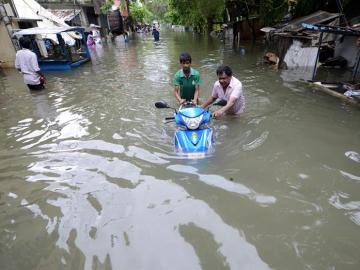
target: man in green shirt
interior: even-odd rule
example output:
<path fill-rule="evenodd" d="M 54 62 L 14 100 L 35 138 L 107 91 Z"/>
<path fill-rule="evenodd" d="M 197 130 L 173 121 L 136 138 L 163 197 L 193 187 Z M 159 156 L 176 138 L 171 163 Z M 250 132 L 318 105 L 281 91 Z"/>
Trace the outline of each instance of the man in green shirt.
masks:
<path fill-rule="evenodd" d="M 191 68 L 191 55 L 185 52 L 180 55 L 179 61 L 180 60 L 181 69 L 177 71 L 174 77 L 174 83 L 175 85 L 174 94 L 176 98 L 181 104 L 186 101 L 190 101 L 195 104 L 197 104 L 199 95 L 199 87 L 201 83 L 201 80 L 199 72 L 193 68 Z"/>

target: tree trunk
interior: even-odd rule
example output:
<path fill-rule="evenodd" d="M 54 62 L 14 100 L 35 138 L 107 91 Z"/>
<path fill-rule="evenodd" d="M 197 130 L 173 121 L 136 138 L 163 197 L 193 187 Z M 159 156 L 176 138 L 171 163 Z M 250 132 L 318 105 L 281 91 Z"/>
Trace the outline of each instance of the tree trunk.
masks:
<path fill-rule="evenodd" d="M 213 29 L 213 17 L 208 17 L 207 20 L 207 34 L 210 34 Z"/>
<path fill-rule="evenodd" d="M 249 17 L 250 16 L 246 16 L 246 20 L 251 31 L 252 35 L 252 41 L 255 42 L 256 40 L 256 34 L 254 25 L 254 21 L 253 20 L 251 24 Z"/>

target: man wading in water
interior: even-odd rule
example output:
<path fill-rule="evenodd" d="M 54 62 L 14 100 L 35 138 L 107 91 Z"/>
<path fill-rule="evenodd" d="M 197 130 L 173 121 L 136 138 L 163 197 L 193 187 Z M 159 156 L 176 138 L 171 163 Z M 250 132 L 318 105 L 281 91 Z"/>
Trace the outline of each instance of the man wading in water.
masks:
<path fill-rule="evenodd" d="M 219 117 L 225 114 L 233 114 L 237 115 L 243 112 L 245 108 L 245 99 L 243 93 L 242 83 L 238 79 L 234 77 L 230 66 L 222 65 L 217 68 L 216 72 L 219 80 L 215 82 L 213 88 L 212 95 L 200 106 L 204 108 L 213 103 L 217 99 L 227 100 L 227 104 L 223 107 L 213 113 L 212 116 L 215 118 Z"/>
<path fill-rule="evenodd" d="M 23 75 L 24 82 L 30 90 L 39 90 L 44 89 L 44 85 L 45 79 L 44 75 L 40 71 L 38 63 L 36 54 L 30 50 L 31 48 L 31 40 L 26 37 L 21 37 L 19 41 L 20 45 L 23 48 L 16 53 L 15 66 Z"/>

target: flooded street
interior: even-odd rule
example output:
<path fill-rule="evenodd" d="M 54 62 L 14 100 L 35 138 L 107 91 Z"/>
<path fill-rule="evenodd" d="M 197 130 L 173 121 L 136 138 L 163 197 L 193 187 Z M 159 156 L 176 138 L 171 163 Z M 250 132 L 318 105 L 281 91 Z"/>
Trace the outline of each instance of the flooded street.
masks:
<path fill-rule="evenodd" d="M 223 43 L 187 33 L 162 32 L 160 44 L 154 44 L 151 35 L 130 40 L 127 45 L 120 37 L 115 44 L 106 44 L 91 51 L 93 61 L 70 72 L 47 73 L 47 90 L 30 93 L 16 70 L 3 70 L 0 76 L 0 267 L 5 270 L 40 269 L 218 269 L 355 269 L 360 269 L 360 110 L 333 97 L 318 92 L 307 83 L 293 80 L 297 75 L 288 71 L 278 72 L 263 64 L 263 46 L 245 44 L 245 55 Z M 176 107 L 172 82 L 173 74 L 179 69 L 178 56 L 183 51 L 188 51 L 193 57 L 192 66 L 200 72 L 203 83 L 199 91 L 202 102 L 209 95 L 216 78 L 215 68 L 221 63 L 231 66 L 235 76 L 244 84 L 247 111 L 239 118 L 229 117 L 212 121 L 216 144 L 215 154 L 202 159 L 187 159 L 175 154 L 173 145 L 174 123 L 164 124 L 164 118 L 172 115 L 172 110 L 158 110 L 153 106 L 156 101 L 165 100 Z"/>

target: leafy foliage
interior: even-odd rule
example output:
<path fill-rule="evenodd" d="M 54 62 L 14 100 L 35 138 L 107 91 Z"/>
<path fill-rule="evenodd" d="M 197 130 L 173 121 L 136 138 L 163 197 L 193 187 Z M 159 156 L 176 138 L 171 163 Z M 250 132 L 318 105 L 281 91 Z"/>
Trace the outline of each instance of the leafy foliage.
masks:
<path fill-rule="evenodd" d="M 167 0 L 152 0 L 154 1 L 150 1 L 146 2 L 146 8 L 153 14 L 154 18 L 155 19 L 164 18 L 167 11 L 169 7 L 169 1 Z"/>
<path fill-rule="evenodd" d="M 260 0 L 259 7 L 260 5 L 259 11 L 260 21 L 261 21 L 263 25 L 270 25 L 276 22 L 281 20 L 281 19 L 285 14 L 288 7 L 287 2 L 288 1 L 280 0 Z"/>
<path fill-rule="evenodd" d="M 105 14 L 111 9 L 112 5 L 113 4 L 111 0 L 106 0 L 100 7 L 100 11 L 104 14 Z M 123 10 L 124 9 L 126 4 L 124 0 L 123 0 L 120 5 L 120 10 Z"/>
<path fill-rule="evenodd" d="M 225 3 L 224 0 L 214 0 L 210 1 L 206 0 L 169 0 L 169 11 L 166 15 L 167 19 L 171 19 L 173 23 L 187 25 L 191 25 L 203 31 L 206 29 L 210 29 L 213 20 L 220 19 L 225 7 Z"/>
<path fill-rule="evenodd" d="M 140 4 L 137 2 L 131 2 L 129 6 L 130 12 L 130 16 L 132 21 L 136 23 L 144 23 L 152 18 L 152 14 L 149 10 L 148 11 L 144 5 Z"/>
<path fill-rule="evenodd" d="M 263 25 L 272 25 L 282 20 L 284 16 L 288 11 L 289 0 L 200 0 L 155 0 L 149 1 L 142 0 L 157 18 L 173 24 L 190 25 L 201 31 L 209 30 L 213 21 L 222 21 L 224 12 L 226 6 L 233 22 L 237 16 L 259 16 Z M 296 17 L 307 15 L 320 9 L 332 12 L 339 12 L 336 2 L 337 0 L 299 0 L 291 2 L 297 2 L 295 13 Z M 345 10 L 352 3 L 360 0 L 339 0 L 342 4 Z"/>
<path fill-rule="evenodd" d="M 112 4 L 112 2 L 110 1 L 105 1 L 100 7 L 100 11 L 104 14 L 106 14 L 109 9 L 110 11 Z"/>

